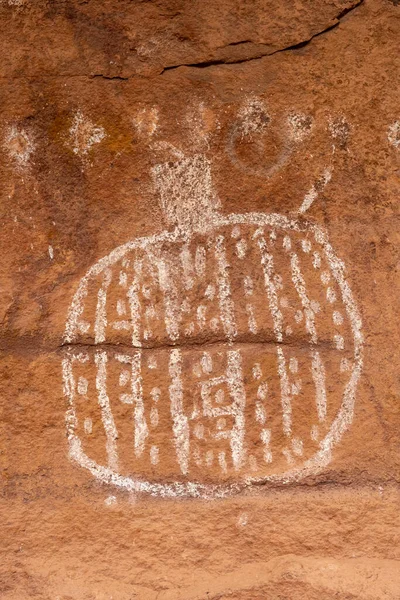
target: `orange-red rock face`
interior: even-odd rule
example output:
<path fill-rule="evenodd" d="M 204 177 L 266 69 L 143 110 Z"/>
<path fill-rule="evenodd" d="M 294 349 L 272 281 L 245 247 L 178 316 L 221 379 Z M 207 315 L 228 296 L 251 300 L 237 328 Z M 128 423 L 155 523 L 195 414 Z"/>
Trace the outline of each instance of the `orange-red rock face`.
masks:
<path fill-rule="evenodd" d="M 396 599 L 400 598 L 399 492 L 400 445 L 398 300 L 400 153 L 399 71 L 400 5 L 393 0 L 287 2 L 231 0 L 214 2 L 150 1 L 62 2 L 4 0 L 1 4 L 0 173 L 1 181 L 0 335 L 1 599 L 139 600 Z"/>

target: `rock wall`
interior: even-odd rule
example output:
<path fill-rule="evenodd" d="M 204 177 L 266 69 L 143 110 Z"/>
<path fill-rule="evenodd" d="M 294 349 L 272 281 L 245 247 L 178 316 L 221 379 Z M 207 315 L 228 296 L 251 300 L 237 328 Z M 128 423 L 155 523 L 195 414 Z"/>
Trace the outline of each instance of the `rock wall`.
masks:
<path fill-rule="evenodd" d="M 400 598 L 399 492 L 400 464 L 399 296 L 400 82 L 400 6 L 397 0 L 102 0 L 1 0 L 0 175 L 1 179 L 0 396 L 1 537 L 0 596 L 2 600 L 278 600 L 375 600 Z"/>

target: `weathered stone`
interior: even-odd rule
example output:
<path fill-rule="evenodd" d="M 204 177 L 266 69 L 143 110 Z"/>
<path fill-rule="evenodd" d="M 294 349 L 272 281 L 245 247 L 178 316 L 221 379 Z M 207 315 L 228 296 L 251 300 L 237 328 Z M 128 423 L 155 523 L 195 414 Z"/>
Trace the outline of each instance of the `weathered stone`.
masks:
<path fill-rule="evenodd" d="M 56 3 L 9 0 L 0 3 L 2 34 L 0 150 L 1 205 L 0 464 L 2 471 L 0 598 L 161 600 L 294 598 L 395 599 L 399 598 L 399 403 L 398 352 L 399 238 L 400 114 L 398 101 L 400 6 L 389 0 L 290 2 L 73 1 Z"/>

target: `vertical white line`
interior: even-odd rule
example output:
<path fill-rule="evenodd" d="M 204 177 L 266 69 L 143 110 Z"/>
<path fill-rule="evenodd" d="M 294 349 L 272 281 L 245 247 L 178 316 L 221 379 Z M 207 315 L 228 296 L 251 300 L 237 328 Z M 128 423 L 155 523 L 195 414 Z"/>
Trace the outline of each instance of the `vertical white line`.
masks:
<path fill-rule="evenodd" d="M 285 435 L 289 436 L 291 433 L 291 417 L 292 413 L 289 378 L 287 374 L 286 363 L 284 353 L 282 348 L 278 345 L 277 349 L 278 365 L 278 371 L 280 379 L 282 412 L 283 430 Z"/>
<path fill-rule="evenodd" d="M 117 446 L 116 442 L 118 435 L 111 409 L 109 400 L 106 389 L 106 383 L 107 373 L 106 369 L 107 361 L 107 356 L 106 352 L 97 352 L 95 356 L 95 362 L 97 367 L 96 382 L 96 388 L 98 392 L 98 401 L 101 411 L 103 425 L 106 435 L 106 447 L 108 459 L 108 465 L 111 469 L 116 470 L 118 469 L 118 461 Z"/>
<path fill-rule="evenodd" d="M 173 280 L 173 275 L 168 268 L 165 260 L 159 258 L 157 261 L 157 265 L 159 280 L 159 284 L 164 297 L 165 317 L 165 324 L 167 333 L 171 340 L 175 341 L 179 336 L 180 309 L 178 307 L 177 292 Z"/>
<path fill-rule="evenodd" d="M 192 257 L 188 243 L 185 243 L 182 249 L 180 254 L 182 267 L 183 271 L 183 277 L 186 290 L 187 289 L 192 289 L 194 284 L 193 275 L 193 262 Z"/>
<path fill-rule="evenodd" d="M 227 465 L 226 461 L 225 452 L 224 451 L 220 451 L 218 455 L 218 459 L 219 465 L 223 473 L 226 474 L 227 472 Z"/>
<path fill-rule="evenodd" d="M 320 422 L 324 422 L 326 418 L 327 408 L 326 386 L 325 381 L 325 369 L 319 353 L 318 351 L 314 350 L 312 352 L 312 375 L 316 391 L 316 402 L 318 418 Z"/>
<path fill-rule="evenodd" d="M 231 396 L 233 397 L 232 413 L 234 416 L 234 425 L 231 432 L 230 442 L 234 467 L 237 470 L 242 466 L 245 453 L 244 441 L 245 429 L 245 414 L 246 398 L 245 389 L 242 372 L 242 361 L 240 351 L 227 351 L 227 381 Z"/>
<path fill-rule="evenodd" d="M 175 440 L 175 445 L 178 463 L 183 474 L 186 475 L 188 471 L 190 444 L 188 419 L 184 416 L 183 397 L 183 388 L 181 375 L 182 367 L 182 361 L 180 349 L 175 349 L 170 352 L 169 372 L 171 379 L 171 384 L 169 387 L 169 391 L 171 406 L 171 414 L 173 421 L 173 432 Z"/>
<path fill-rule="evenodd" d="M 315 325 L 315 318 L 314 313 L 311 307 L 311 303 L 307 293 L 305 281 L 301 272 L 298 257 L 295 253 L 291 253 L 291 260 L 292 279 L 296 290 L 300 298 L 304 310 L 306 322 L 306 328 L 311 337 L 311 343 L 317 344 L 317 333 Z M 327 405 L 327 401 L 325 379 L 325 369 L 318 351 L 312 351 L 312 375 L 316 392 L 316 404 L 319 421 L 324 421 L 326 417 Z"/>
<path fill-rule="evenodd" d="M 199 278 L 203 278 L 205 274 L 206 270 L 206 249 L 202 246 L 198 246 L 196 250 L 195 257 L 195 266 L 196 274 L 197 274 Z"/>
<path fill-rule="evenodd" d="M 248 318 L 248 326 L 251 333 L 256 334 L 258 330 L 256 321 L 254 313 L 254 308 L 252 304 L 248 303 L 247 305 L 246 303 L 246 310 Z"/>
<path fill-rule="evenodd" d="M 82 315 L 84 308 L 84 302 L 88 292 L 88 280 L 87 276 L 82 279 L 80 283 L 77 291 L 74 297 L 69 311 L 66 325 L 65 340 L 67 342 L 72 342 L 73 339 L 77 332 L 79 332 L 79 320 Z"/>
<path fill-rule="evenodd" d="M 309 191 L 306 194 L 300 207 L 298 211 L 299 214 L 304 214 L 311 206 L 317 198 L 319 193 L 330 181 L 332 177 L 332 169 L 329 167 L 324 170 L 324 171 L 317 183 L 319 184 L 319 190 L 317 190 L 316 184 L 313 184 Z"/>
<path fill-rule="evenodd" d="M 75 381 L 73 373 L 72 362 L 72 358 L 64 358 L 62 362 L 63 381 L 64 385 L 63 387 L 64 395 L 68 398 L 69 406 L 66 415 L 67 436 L 69 440 L 74 436 L 77 422 L 75 403 Z"/>
<path fill-rule="evenodd" d="M 140 332 L 140 315 L 141 307 L 139 297 L 139 273 L 136 269 L 136 263 L 134 267 L 135 270 L 132 282 L 128 290 L 127 294 L 129 302 L 130 311 L 131 315 L 132 337 L 132 347 L 141 347 Z"/>
<path fill-rule="evenodd" d="M 307 294 L 305 281 L 302 275 L 300 268 L 298 257 L 295 253 L 291 253 L 290 264 L 291 264 L 292 278 L 293 283 L 301 301 L 304 310 L 306 322 L 306 328 L 311 337 L 312 344 L 317 344 L 317 334 L 315 326 L 314 311 L 312 310 L 310 301 Z"/>
<path fill-rule="evenodd" d="M 107 268 L 104 272 L 102 284 L 98 292 L 98 293 L 95 322 L 94 328 L 95 334 L 95 344 L 101 343 L 105 341 L 105 332 L 107 324 L 106 308 L 107 292 L 109 286 L 111 281 L 112 275 L 111 269 Z"/>
<path fill-rule="evenodd" d="M 130 404 L 134 402 L 134 441 L 135 455 L 139 458 L 144 451 L 146 438 L 148 437 L 148 428 L 145 416 L 145 411 L 143 397 L 142 378 L 141 373 L 142 351 L 138 350 L 132 356 L 126 355 L 116 355 L 116 359 L 123 363 L 131 365 L 131 396 L 128 396 Z"/>
<path fill-rule="evenodd" d="M 263 269 L 265 287 L 269 301 L 269 305 L 273 323 L 273 327 L 276 338 L 278 342 L 283 342 L 283 337 L 282 333 L 283 325 L 283 317 L 279 307 L 277 292 L 273 279 L 274 271 L 274 266 L 273 257 L 267 250 L 266 240 L 261 237 L 257 240 L 261 255 L 261 262 Z"/>
<path fill-rule="evenodd" d="M 265 239 L 260 236 L 258 243 L 261 254 L 261 259 L 264 275 L 264 281 L 269 303 L 270 310 L 273 322 L 274 333 L 278 342 L 283 342 L 283 337 L 282 331 L 283 325 L 283 317 L 279 307 L 277 291 L 273 280 L 274 272 L 274 264 L 273 257 L 267 250 L 267 245 Z M 287 373 L 286 362 L 284 352 L 282 347 L 278 346 L 277 349 L 278 373 L 280 378 L 281 396 L 282 414 L 283 430 L 285 435 L 289 436 L 291 433 L 291 416 L 292 412 L 289 379 Z"/>
<path fill-rule="evenodd" d="M 237 335 L 237 330 L 234 315 L 234 304 L 231 297 L 231 293 L 228 269 L 229 269 L 229 265 L 227 261 L 224 245 L 224 237 L 221 235 L 216 237 L 215 246 L 215 255 L 218 267 L 218 284 L 219 294 L 220 318 L 223 325 L 224 331 L 230 341 Z"/>
<path fill-rule="evenodd" d="M 134 414 L 134 419 L 135 423 L 134 428 L 134 438 L 135 454 L 138 458 L 142 455 L 145 445 L 145 441 L 148 435 L 148 429 L 144 413 L 144 408 L 142 384 L 141 369 L 141 351 L 136 351 L 131 359 L 132 367 L 131 388 L 135 403 Z"/>
<path fill-rule="evenodd" d="M 264 460 L 267 464 L 272 462 L 272 454 L 270 449 L 271 431 L 267 429 L 263 429 L 261 432 L 260 437 L 262 442 L 264 446 Z"/>

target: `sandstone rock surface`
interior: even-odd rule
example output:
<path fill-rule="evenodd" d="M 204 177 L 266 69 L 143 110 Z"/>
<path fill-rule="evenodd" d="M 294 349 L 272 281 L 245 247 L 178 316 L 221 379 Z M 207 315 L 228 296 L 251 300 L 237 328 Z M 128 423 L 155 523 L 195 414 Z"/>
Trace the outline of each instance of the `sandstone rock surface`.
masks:
<path fill-rule="evenodd" d="M 3 0 L 0 4 L 1 39 L 0 136 L 1 223 L 0 292 L 0 459 L 1 479 L 0 598 L 6 600 L 204 600 L 327 599 L 396 600 L 400 597 L 400 482 L 399 275 L 400 105 L 400 4 L 394 0 L 234 0 L 62 1 Z"/>

